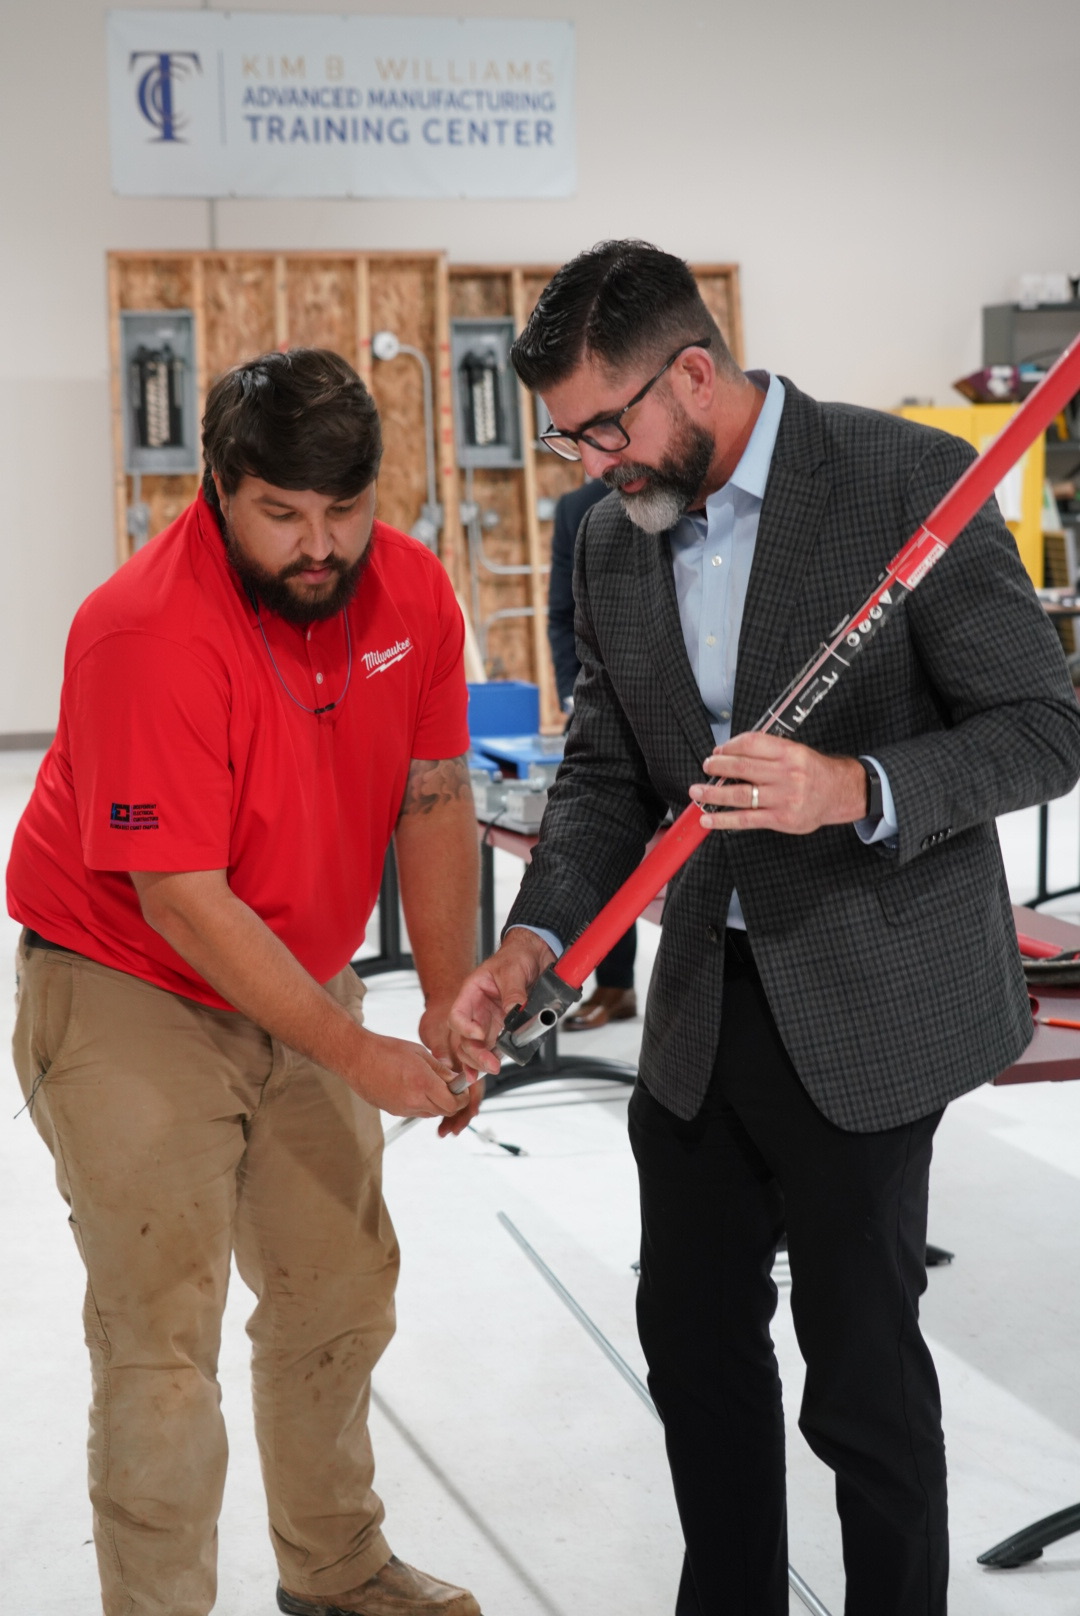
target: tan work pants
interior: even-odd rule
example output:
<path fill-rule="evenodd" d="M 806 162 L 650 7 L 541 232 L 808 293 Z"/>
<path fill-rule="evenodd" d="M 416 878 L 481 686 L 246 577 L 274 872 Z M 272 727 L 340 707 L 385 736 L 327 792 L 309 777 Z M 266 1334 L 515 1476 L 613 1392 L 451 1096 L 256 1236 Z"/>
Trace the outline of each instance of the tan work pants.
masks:
<path fill-rule="evenodd" d="M 216 1373 L 231 1254 L 258 1301 L 247 1326 L 253 1345 L 254 1410 L 273 1543 L 283 1586 L 313 1600 L 357 1587 L 388 1560 L 367 1425 L 371 1370 L 393 1334 L 398 1249 L 381 1193 L 382 1130 L 379 1115 L 336 1077 L 283 1046 L 241 1015 L 211 1009 L 70 953 L 20 947 L 15 1064 L 36 1125 L 55 1159 L 57 1180 L 88 1275 L 83 1321 L 94 1372 L 88 1467 L 105 1616 L 206 1616 L 215 1599 L 217 1525 L 228 1455 Z M 346 969 L 327 987 L 360 1020 L 363 985 Z"/>

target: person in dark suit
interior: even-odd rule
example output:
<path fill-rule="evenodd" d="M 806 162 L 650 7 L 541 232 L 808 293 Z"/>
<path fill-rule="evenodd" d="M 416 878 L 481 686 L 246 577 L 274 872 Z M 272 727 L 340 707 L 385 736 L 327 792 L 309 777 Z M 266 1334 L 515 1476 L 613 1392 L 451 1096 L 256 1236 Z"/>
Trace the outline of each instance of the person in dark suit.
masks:
<path fill-rule="evenodd" d="M 781 1229 L 787 1229 L 795 1329 L 808 1368 L 799 1424 L 812 1448 L 834 1470 L 847 1582 L 846 1616 L 945 1616 L 948 1567 L 945 1458 L 936 1372 L 919 1327 L 932 1138 L 947 1101 L 991 1079 L 1024 1049 L 1033 1031 L 994 823 L 996 815 L 1062 795 L 1080 776 L 1080 715 L 1060 649 L 993 500 L 982 510 L 801 732 L 809 744 L 747 732 L 969 464 L 973 451 L 954 438 L 882 413 L 814 401 L 785 378 L 737 368 L 682 261 L 640 243 L 609 242 L 577 257 L 550 282 L 512 353 L 518 376 L 542 395 L 553 420 L 551 445 L 618 493 L 587 512 L 578 541 L 575 586 L 581 669 L 563 765 L 500 950 L 468 979 L 450 1017 L 460 1061 L 486 1071 L 504 1015 L 633 870 L 666 811 L 700 802 L 714 831 L 670 884 L 629 1121 L 643 1207 L 638 1325 L 662 1419 L 686 1548 L 676 1616 L 779 1616 L 787 1611 L 783 1412 L 769 1325 L 777 1297 L 769 1274 Z"/>
<path fill-rule="evenodd" d="M 575 541 L 584 513 L 611 491 L 600 479 L 590 481 L 560 497 L 556 505 L 553 527 L 548 609 L 548 633 L 559 700 L 564 711 L 572 714 L 574 686 L 580 667 L 575 641 L 573 579 Z M 633 974 L 636 956 L 636 926 L 631 926 L 596 968 L 596 985 L 592 995 L 562 1022 L 563 1031 L 594 1030 L 612 1021 L 630 1020 L 638 1013 Z"/>

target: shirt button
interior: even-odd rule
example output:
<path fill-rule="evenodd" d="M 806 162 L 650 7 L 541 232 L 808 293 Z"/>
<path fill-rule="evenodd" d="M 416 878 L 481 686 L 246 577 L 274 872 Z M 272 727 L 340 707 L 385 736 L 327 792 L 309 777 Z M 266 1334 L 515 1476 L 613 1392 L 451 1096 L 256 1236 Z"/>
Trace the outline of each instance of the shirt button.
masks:
<path fill-rule="evenodd" d="M 718 555 L 714 555 L 712 558 L 712 564 L 714 567 L 718 567 L 722 565 L 722 556 Z"/>
<path fill-rule="evenodd" d="M 315 681 L 318 685 L 322 685 L 324 681 L 324 675 L 320 672 L 315 674 Z"/>
<path fill-rule="evenodd" d="M 716 635 L 708 634 L 705 643 L 710 647 L 716 645 Z"/>
<path fill-rule="evenodd" d="M 721 721 L 730 721 L 731 717 L 731 711 L 727 709 L 722 709 L 718 715 Z"/>

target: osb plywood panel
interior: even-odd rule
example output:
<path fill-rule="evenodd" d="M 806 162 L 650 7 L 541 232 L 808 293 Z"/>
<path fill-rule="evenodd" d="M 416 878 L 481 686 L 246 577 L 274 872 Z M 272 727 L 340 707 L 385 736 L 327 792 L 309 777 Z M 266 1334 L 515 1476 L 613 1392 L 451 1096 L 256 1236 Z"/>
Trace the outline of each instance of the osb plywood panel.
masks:
<path fill-rule="evenodd" d="M 534 682 L 534 677 L 529 640 L 531 625 L 530 617 L 523 616 L 519 618 L 503 619 L 491 625 L 488 635 L 486 669 L 489 678 L 497 679 L 508 678 Z"/>
<path fill-rule="evenodd" d="M 473 496 L 483 514 L 498 515 L 498 523 L 488 528 L 482 527 L 484 554 L 493 561 L 505 565 L 521 565 L 525 562 L 521 478 L 520 473 L 509 470 L 475 470 L 473 480 Z M 487 656 L 488 674 L 494 677 L 533 678 L 529 619 L 522 617 L 493 623 L 488 632 Z M 479 572 L 480 615 L 483 620 L 496 611 L 529 604 L 529 581 L 525 574 L 510 576 L 492 574 L 481 568 Z"/>
<path fill-rule="evenodd" d="M 474 475 L 474 496 L 482 511 L 495 512 L 499 517 L 498 525 L 483 531 L 484 552 L 501 564 L 524 565 L 528 559 L 522 471 L 477 470 Z M 513 312 L 511 269 L 507 265 L 480 266 L 449 266 L 449 302 L 451 319 L 503 317 Z M 487 671 L 491 677 L 537 679 L 531 618 L 524 616 L 497 621 L 489 627 L 487 639 Z M 495 611 L 530 604 L 529 577 L 494 575 L 481 568 L 479 574 L 480 616 L 486 618 Z M 546 564 L 550 555 L 550 523 L 541 528 L 541 555 Z M 536 291 L 551 277 L 545 274 L 537 280 Z M 459 484 L 464 494 L 464 478 L 459 475 Z M 567 467 L 572 479 L 575 469 Z M 550 693 L 554 704 L 554 685 Z"/>
<path fill-rule="evenodd" d="M 562 460 L 547 450 L 538 450 L 535 455 L 536 490 L 538 499 L 555 499 L 579 485 L 583 474 L 580 466 Z M 541 682 L 541 708 L 547 719 L 546 728 L 557 728 L 561 718 L 553 667 L 550 655 L 545 655 L 541 669 L 532 676 Z M 522 273 L 522 311 L 526 321 L 531 314 L 537 300 L 558 266 L 554 265 L 526 267 Z M 539 526 L 539 552 L 541 564 L 549 568 L 553 525 L 552 521 L 540 521 Z M 548 592 L 546 577 L 541 595 L 546 604 Z M 535 434 L 536 406 L 533 400 L 533 428 Z M 535 667 L 536 657 L 534 648 L 533 661 Z"/>
<path fill-rule="evenodd" d="M 370 287 L 372 332 L 390 328 L 405 342 L 423 349 L 431 358 L 434 349 L 435 265 L 431 259 L 379 258 L 370 259 Z"/>
<path fill-rule="evenodd" d="M 557 265 L 528 265 L 518 273 L 508 264 L 449 266 L 440 294 L 438 254 L 278 254 L 234 253 L 112 255 L 113 308 L 195 307 L 198 316 L 206 386 L 231 365 L 276 347 L 279 341 L 333 347 L 355 363 L 370 357 L 357 352 L 357 338 L 384 328 L 445 366 L 443 343 L 446 302 L 452 318 L 504 316 L 515 310 L 513 286 L 522 288 L 515 308 L 527 315 Z M 426 496 L 423 397 L 420 367 L 409 355 L 373 364 L 371 385 L 383 418 L 386 453 L 380 484 L 380 515 L 406 531 L 414 523 Z M 522 566 L 528 555 L 522 471 L 477 472 L 474 491 L 482 509 L 498 513 L 498 524 L 484 532 L 484 549 L 496 561 Z M 743 358 L 737 265 L 694 265 L 704 297 L 738 360 Z M 489 633 L 489 671 L 497 675 L 536 678 L 532 623 L 526 617 L 493 623 Z M 143 495 L 151 506 L 151 532 L 167 524 L 196 491 L 195 477 L 143 479 Z M 480 572 L 481 615 L 530 602 L 530 585 L 527 576 L 503 577 Z M 535 459 L 535 486 L 540 499 L 555 499 L 581 482 L 581 467 L 540 451 Z M 463 476 L 457 471 L 439 489 L 451 510 L 464 493 Z M 538 548 L 541 564 L 549 561 L 551 523 L 541 523 Z M 126 491 L 118 500 L 119 545 L 123 554 Z M 197 266 L 202 268 L 203 296 L 200 302 Z M 550 687 L 544 709 L 551 710 L 554 685 Z M 126 488 L 118 463 L 118 489 Z"/>
<path fill-rule="evenodd" d="M 537 476 L 541 498 L 557 499 L 580 486 L 585 477 L 580 462 L 569 462 L 549 451 L 541 451 L 537 457 Z M 545 523 L 544 528 L 550 528 L 552 523 Z M 548 533 L 548 542 L 550 545 L 550 533 Z"/>
<path fill-rule="evenodd" d="M 535 266 L 523 271 L 523 287 L 528 311 L 531 313 L 542 291 L 554 274 L 557 266 Z"/>
<path fill-rule="evenodd" d="M 293 254 L 208 253 L 177 256 L 115 255 L 116 304 L 123 307 L 198 306 L 203 377 L 207 387 L 233 365 L 277 347 L 281 336 L 290 344 L 332 347 L 356 364 L 358 331 L 390 327 L 404 342 L 422 349 L 433 364 L 436 357 L 434 308 L 437 255 Z M 380 492 L 381 515 L 398 526 L 411 528 L 426 497 L 424 414 L 420 369 L 412 358 L 405 356 L 380 367 L 373 388 L 383 413 L 387 452 Z M 167 478 L 149 501 L 152 532 L 162 526 Z M 194 491 L 194 481 L 176 478 L 168 509 Z M 371 284 L 371 312 L 357 307 L 362 287 Z M 125 554 L 124 510 L 118 511 L 120 554 Z M 201 279 L 203 295 L 199 301 L 195 283 Z"/>
<path fill-rule="evenodd" d="M 450 318 L 473 318 L 505 316 L 510 313 L 509 273 L 497 271 L 486 273 L 482 271 L 471 271 L 466 274 L 458 274 L 451 265 L 450 274 Z"/>
<path fill-rule="evenodd" d="M 536 466 L 539 498 L 557 499 L 580 486 L 584 475 L 580 465 L 563 460 L 549 451 L 541 451 L 537 455 Z M 542 561 L 545 566 L 550 566 L 553 521 L 541 521 L 540 526 L 540 546 Z M 560 711 L 553 667 L 549 660 L 544 672 L 545 681 L 548 685 L 549 711 L 554 714 Z M 545 584 L 544 596 L 546 600 L 547 589 Z"/>
<path fill-rule="evenodd" d="M 482 510 L 498 514 L 499 525 L 482 531 L 484 552 L 500 564 L 521 565 L 527 560 L 522 507 L 521 473 L 491 469 L 474 472 L 474 497 Z M 449 306 L 451 318 L 502 318 L 511 313 L 510 271 L 501 267 L 457 267 L 449 265 Z M 533 679 L 529 619 L 516 618 L 491 624 L 487 641 L 487 664 L 489 676 Z M 526 575 L 508 577 L 492 574 L 481 568 L 479 572 L 480 617 L 485 618 L 497 610 L 526 605 L 530 597 Z M 462 497 L 464 493 L 464 476 L 459 474 Z"/>
<path fill-rule="evenodd" d="M 330 258 L 326 259 L 288 258 L 286 262 L 286 317 L 288 346 L 328 348 L 338 353 L 357 366 L 357 280 L 355 259 Z"/>
<path fill-rule="evenodd" d="M 385 450 L 379 481 L 379 508 L 382 519 L 408 532 L 415 522 L 427 497 L 426 450 L 422 369 L 414 356 L 399 354 L 393 361 L 372 360 L 372 391 L 381 415 Z M 375 334 L 385 329 L 394 332 L 401 342 L 422 351 L 434 369 L 436 358 L 435 329 L 435 263 L 431 260 L 402 259 L 371 259 L 370 264 L 371 332 Z"/>
<path fill-rule="evenodd" d="M 206 258 L 204 267 L 207 382 L 208 386 L 229 368 L 274 348 L 274 258 L 237 253 Z"/>
<path fill-rule="evenodd" d="M 168 476 L 148 475 L 142 477 L 141 488 L 142 498 L 150 507 L 150 518 L 149 532 L 152 537 L 175 520 L 197 495 L 200 479 L 197 474 Z"/>
<path fill-rule="evenodd" d="M 186 259 L 137 257 L 119 261 L 119 302 L 122 309 L 138 310 L 143 309 L 190 308 L 193 300 L 193 279 L 191 261 Z"/>

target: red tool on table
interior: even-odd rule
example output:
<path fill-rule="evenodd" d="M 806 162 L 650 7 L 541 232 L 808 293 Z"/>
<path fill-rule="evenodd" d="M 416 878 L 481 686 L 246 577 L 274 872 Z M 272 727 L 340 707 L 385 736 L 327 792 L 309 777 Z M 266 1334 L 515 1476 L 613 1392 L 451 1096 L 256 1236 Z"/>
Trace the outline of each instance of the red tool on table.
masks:
<path fill-rule="evenodd" d="M 836 627 L 788 688 L 753 727 L 753 732 L 795 738 L 812 712 L 851 667 L 891 615 L 896 612 L 994 492 L 1002 478 L 1080 389 L 1080 336 L 1067 349 L 997 437 L 968 469 L 889 563 L 868 598 Z M 708 834 L 699 805 L 691 804 L 586 929 L 534 985 L 525 1004 L 514 1008 L 508 1015 L 497 1048 L 520 1065 L 531 1059 L 536 1044 L 580 998 L 585 979 Z"/>

